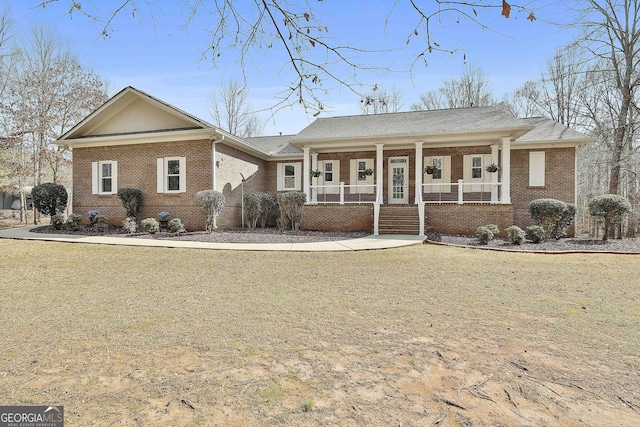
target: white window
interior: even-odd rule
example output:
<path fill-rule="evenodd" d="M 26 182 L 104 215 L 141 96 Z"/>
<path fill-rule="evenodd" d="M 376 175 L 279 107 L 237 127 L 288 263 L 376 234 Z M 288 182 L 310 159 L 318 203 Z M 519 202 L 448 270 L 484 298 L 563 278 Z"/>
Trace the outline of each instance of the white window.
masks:
<path fill-rule="evenodd" d="M 374 182 L 374 159 L 352 159 L 350 162 L 350 194 L 373 194 L 375 189 Z"/>
<path fill-rule="evenodd" d="M 424 173 L 423 176 L 423 184 L 439 184 L 437 185 L 424 185 L 424 193 L 451 193 L 451 156 L 426 156 L 423 163 L 425 168 L 428 166 L 433 166 L 437 168 L 432 174 Z"/>
<path fill-rule="evenodd" d="M 318 194 L 339 194 L 340 190 L 339 186 L 340 180 L 340 160 L 326 160 L 318 162 L 318 168 L 322 171 L 322 175 L 318 179 L 318 186 L 328 186 L 318 188 Z"/>
<path fill-rule="evenodd" d="M 537 151 L 535 152 L 529 152 L 529 187 L 545 187 L 545 151 Z"/>
<path fill-rule="evenodd" d="M 118 189 L 117 180 L 117 161 L 108 160 L 106 161 L 92 162 L 92 194 L 116 194 Z"/>
<path fill-rule="evenodd" d="M 301 191 L 301 162 L 296 162 L 294 163 L 277 163 L 277 191 Z"/>
<path fill-rule="evenodd" d="M 166 158 L 157 158 L 157 193 L 182 193 L 186 192 L 186 157 L 166 157 Z"/>
<path fill-rule="evenodd" d="M 463 158 L 463 180 L 465 184 L 463 192 L 486 192 L 491 191 L 492 174 L 485 171 L 487 165 L 491 164 L 492 157 L 491 154 L 475 154 L 471 155 L 465 155 Z"/>

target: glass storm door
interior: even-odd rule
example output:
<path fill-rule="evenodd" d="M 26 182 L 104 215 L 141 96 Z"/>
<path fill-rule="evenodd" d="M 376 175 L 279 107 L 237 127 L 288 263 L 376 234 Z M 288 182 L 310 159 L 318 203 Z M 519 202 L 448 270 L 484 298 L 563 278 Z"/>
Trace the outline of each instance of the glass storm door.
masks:
<path fill-rule="evenodd" d="M 409 157 L 389 157 L 388 175 L 388 204 L 407 204 L 408 202 L 409 161 Z"/>

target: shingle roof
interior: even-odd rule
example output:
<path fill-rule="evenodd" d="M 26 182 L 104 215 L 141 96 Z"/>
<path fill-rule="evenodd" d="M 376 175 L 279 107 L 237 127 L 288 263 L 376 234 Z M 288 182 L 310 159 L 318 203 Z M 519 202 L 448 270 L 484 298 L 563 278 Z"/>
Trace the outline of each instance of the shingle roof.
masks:
<path fill-rule="evenodd" d="M 532 125 L 524 121 L 492 107 L 475 107 L 468 108 L 421 111 L 384 114 L 333 117 L 318 119 L 295 136 L 291 141 L 296 142 L 317 140 L 338 139 L 367 138 L 385 136 L 426 135 L 444 133 L 456 133 L 490 131 L 494 130 L 519 128 L 525 130 Z"/>
<path fill-rule="evenodd" d="M 555 121 L 544 117 L 525 118 L 522 120 L 535 127 L 531 131 L 516 139 L 516 143 L 529 142 L 558 141 L 583 140 L 592 140 L 589 136 L 585 135 Z"/>
<path fill-rule="evenodd" d="M 266 136 L 245 138 L 241 139 L 248 145 L 268 155 L 275 155 L 298 154 L 302 153 L 302 150 L 290 144 L 290 140 L 296 135 L 279 135 L 277 136 Z"/>

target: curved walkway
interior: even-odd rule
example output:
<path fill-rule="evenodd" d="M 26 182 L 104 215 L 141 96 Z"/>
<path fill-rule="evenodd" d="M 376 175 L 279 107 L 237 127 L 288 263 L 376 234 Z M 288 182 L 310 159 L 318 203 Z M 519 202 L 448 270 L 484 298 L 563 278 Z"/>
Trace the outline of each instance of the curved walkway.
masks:
<path fill-rule="evenodd" d="M 384 249 L 421 244 L 426 238 L 414 235 L 391 235 L 369 236 L 361 238 L 347 240 L 297 243 L 218 243 L 154 239 L 143 239 L 127 237 L 97 236 L 88 236 L 61 234 L 53 234 L 33 233 L 29 231 L 36 226 L 0 229 L 0 238 L 28 240 L 52 241 L 74 243 L 104 244 L 111 245 L 202 249 L 240 250 L 245 251 L 289 251 L 310 252 L 351 251 Z"/>

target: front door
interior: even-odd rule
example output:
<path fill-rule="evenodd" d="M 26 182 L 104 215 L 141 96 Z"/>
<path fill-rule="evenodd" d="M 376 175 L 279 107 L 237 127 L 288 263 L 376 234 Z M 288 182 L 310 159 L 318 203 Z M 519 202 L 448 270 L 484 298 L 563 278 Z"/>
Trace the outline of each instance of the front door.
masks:
<path fill-rule="evenodd" d="M 390 157 L 388 160 L 388 204 L 407 204 L 409 195 L 408 193 L 409 175 L 409 158 L 405 156 L 406 157 Z"/>

